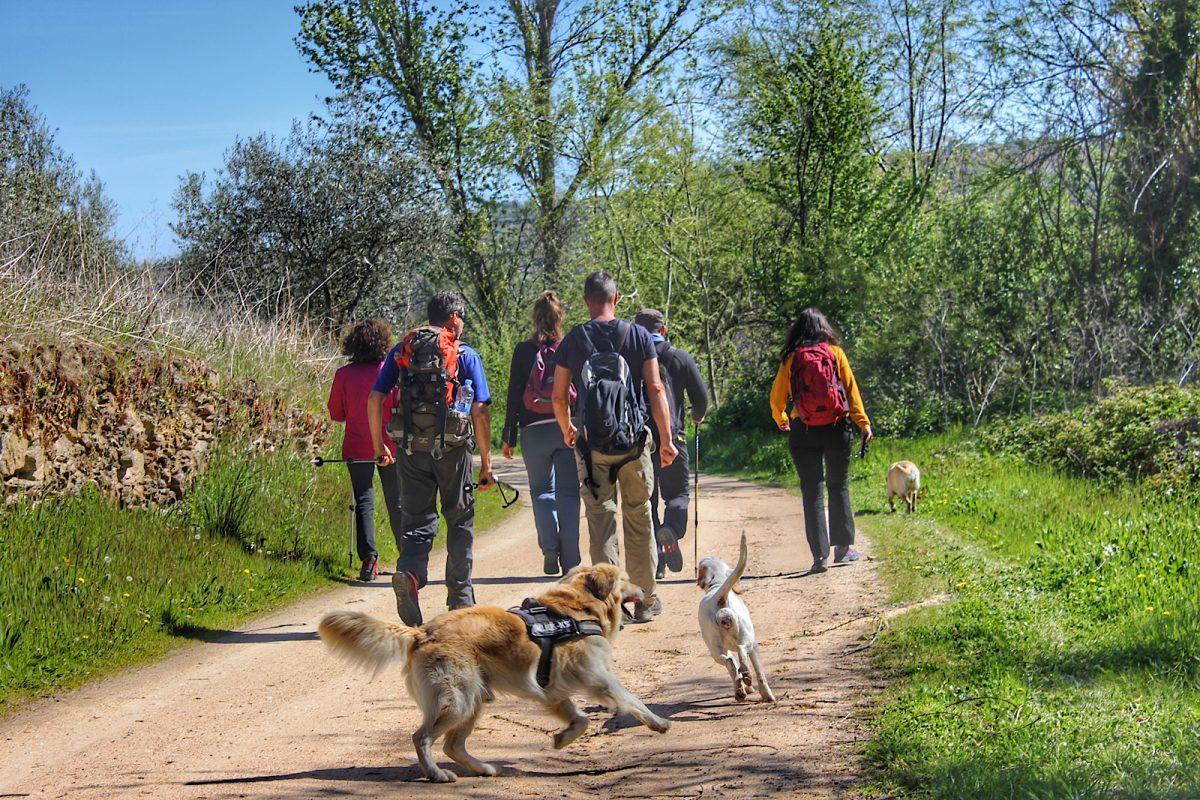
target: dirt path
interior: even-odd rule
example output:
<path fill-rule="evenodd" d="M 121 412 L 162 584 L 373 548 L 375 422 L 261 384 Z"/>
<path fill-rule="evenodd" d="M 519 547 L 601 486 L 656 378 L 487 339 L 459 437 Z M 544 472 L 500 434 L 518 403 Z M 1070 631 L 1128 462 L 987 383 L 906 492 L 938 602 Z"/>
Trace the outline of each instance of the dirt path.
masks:
<path fill-rule="evenodd" d="M 796 497 L 724 478 L 706 477 L 701 484 L 702 556 L 715 553 L 732 562 L 741 530 L 750 536 L 751 564 L 745 584 L 769 675 L 780 702 L 774 705 L 734 703 L 725 670 L 710 660 L 698 631 L 689 539 L 685 571 L 660 587 L 665 613 L 651 624 L 627 627 L 616 643 L 616 663 L 626 685 L 674 724 L 664 736 L 590 707 L 591 732 L 563 752 L 550 748 L 553 720 L 512 699 L 500 698 L 487 710 L 470 742 L 476 755 L 503 767 L 500 778 L 463 778 L 448 787 L 420 782 L 410 742 L 417 716 L 396 669 L 372 682 L 327 655 L 313 631 L 322 611 L 349 606 L 389 619 L 395 614 L 389 582 L 343 588 L 299 603 L 241 630 L 176 652 L 157 664 L 44 701 L 0 724 L 0 797 L 59 797 L 82 798 L 388 797 L 571 798 L 604 794 L 625 798 L 722 796 L 831 798 L 852 796 L 863 702 L 878 684 L 860 647 L 876 628 L 870 617 L 840 624 L 875 611 L 882 600 L 871 560 L 806 577 L 807 558 Z M 541 560 L 527 507 L 476 543 L 478 602 L 507 606 L 539 591 Z M 422 592 L 427 617 L 444 601 L 439 586 Z"/>

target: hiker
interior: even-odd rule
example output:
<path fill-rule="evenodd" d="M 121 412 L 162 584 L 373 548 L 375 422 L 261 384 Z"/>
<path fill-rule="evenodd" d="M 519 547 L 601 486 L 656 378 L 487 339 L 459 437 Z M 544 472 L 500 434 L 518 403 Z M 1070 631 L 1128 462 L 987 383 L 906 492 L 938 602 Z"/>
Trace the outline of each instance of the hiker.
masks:
<path fill-rule="evenodd" d="M 574 452 L 565 442 L 554 415 L 552 400 L 555 371 L 553 359 L 562 338 L 562 328 L 565 312 L 555 292 L 545 290 L 535 302 L 532 310 L 533 336 L 515 345 L 511 362 L 505 423 L 502 436 L 502 454 L 511 460 L 519 431 L 522 456 L 528 475 L 538 540 L 543 556 L 543 572 L 548 575 L 565 574 L 580 563 L 579 540 L 579 518 L 580 488 Z"/>
<path fill-rule="evenodd" d="M 855 424 L 860 429 L 864 444 L 874 438 L 850 364 L 840 345 L 840 338 L 821 310 L 806 307 L 788 331 L 770 398 L 773 419 L 781 431 L 790 432 L 789 443 L 791 455 L 801 484 L 806 534 L 814 561 L 810 571 L 814 573 L 826 572 L 831 542 L 834 550 L 834 563 L 854 562 L 860 558 L 854 546 L 855 530 L 847 479 Z M 824 492 L 828 486 L 829 509 L 827 522 Z"/>
<path fill-rule="evenodd" d="M 654 487 L 651 498 L 652 515 L 659 555 L 656 578 L 662 580 L 668 567 L 675 573 L 683 570 L 683 557 L 678 541 L 686 534 L 690 498 L 689 483 L 690 476 L 684 419 L 685 415 L 684 402 L 685 393 L 690 404 L 693 423 L 697 428 L 704 420 L 709 402 L 708 392 L 694 358 L 686 351 L 668 342 L 664 315 L 656 309 L 645 308 L 635 316 L 635 323 L 649 331 L 657 354 L 660 376 L 667 388 L 667 397 L 671 415 L 671 437 L 679 455 L 668 467 L 654 464 Z M 661 433 L 656 425 L 653 429 L 656 446 L 661 446 Z"/>
<path fill-rule="evenodd" d="M 446 523 L 446 567 L 447 605 L 450 610 L 475 605 L 471 581 L 475 485 L 472 479 L 472 456 L 477 442 L 481 461 L 478 488 L 486 491 L 493 483 L 490 448 L 490 395 L 481 356 L 459 340 L 465 325 L 466 311 L 462 299 L 453 293 L 439 292 L 427 302 L 428 326 L 414 329 L 390 352 L 369 395 L 368 412 L 376 462 L 384 466 L 397 459 L 401 484 L 402 527 L 399 562 L 392 579 L 399 617 L 412 627 L 423 623 L 417 592 L 427 584 L 428 557 L 438 530 L 437 502 L 440 494 L 442 516 Z M 396 408 L 386 432 L 395 440 L 395 456 L 383 440 L 382 419 L 385 397 L 399 385 Z"/>
<path fill-rule="evenodd" d="M 400 488 L 398 469 L 395 464 L 381 465 L 374 463 L 374 447 L 367 414 L 367 400 L 391 343 L 392 334 L 388 325 L 380 319 L 368 319 L 354 324 L 342 341 L 342 352 L 350 361 L 336 371 L 327 404 L 331 420 L 345 424 L 341 455 L 346 460 L 353 491 L 357 550 L 361 563 L 359 581 L 370 582 L 378 575 L 378 555 L 374 535 L 374 475 L 377 465 L 390 525 L 399 547 L 401 531 Z M 391 414 L 395 399 L 394 392 L 383 398 L 380 430 Z M 392 443 L 384 441 L 388 453 L 394 455 Z"/>
<path fill-rule="evenodd" d="M 592 563 L 620 564 L 616 527 L 617 495 L 619 485 L 627 571 L 632 581 L 643 589 L 644 599 L 636 603 L 633 621 L 648 622 L 661 611 L 661 601 L 655 593 L 657 548 L 652 538 L 650 502 L 653 480 L 647 421 L 647 404 L 659 430 L 669 430 L 669 412 L 665 387 L 660 378 L 656 353 L 648 331 L 614 316 L 619 296 L 614 278 L 601 270 L 586 277 L 583 296 L 591 319 L 568 332 L 555 353 L 554 412 L 567 446 L 574 448 L 588 525 Z M 657 451 L 662 465 L 667 467 L 678 456 L 674 443 L 667 436 Z M 579 398 L 573 419 L 568 391 L 573 383 Z"/>

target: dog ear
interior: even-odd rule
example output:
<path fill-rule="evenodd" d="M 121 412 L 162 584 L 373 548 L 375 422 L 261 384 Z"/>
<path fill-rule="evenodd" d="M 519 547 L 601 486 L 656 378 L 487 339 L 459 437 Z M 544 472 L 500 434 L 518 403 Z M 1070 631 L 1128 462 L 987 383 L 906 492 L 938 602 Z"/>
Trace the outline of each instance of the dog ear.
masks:
<path fill-rule="evenodd" d="M 707 575 L 708 569 L 708 564 L 701 563 L 697 570 L 697 576 L 696 583 L 701 588 L 705 587 L 708 579 Z"/>
<path fill-rule="evenodd" d="M 601 600 L 607 600 L 617 589 L 620 579 L 620 573 L 617 567 L 607 564 L 592 566 L 588 571 L 584 581 L 584 588 L 591 594 Z"/>

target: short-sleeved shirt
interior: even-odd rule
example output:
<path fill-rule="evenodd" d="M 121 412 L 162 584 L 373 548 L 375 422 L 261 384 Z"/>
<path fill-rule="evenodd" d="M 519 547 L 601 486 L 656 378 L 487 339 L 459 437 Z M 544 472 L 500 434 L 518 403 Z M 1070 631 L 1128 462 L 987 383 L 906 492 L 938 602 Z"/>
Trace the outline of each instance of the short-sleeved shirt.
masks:
<path fill-rule="evenodd" d="M 482 358 L 473 348 L 460 342 L 457 371 L 457 379 L 461 383 L 471 380 L 475 402 L 490 404 L 491 400 Z M 398 384 L 400 370 L 395 357 L 403 346 L 402 342 L 394 347 L 387 356 L 375 382 L 374 391 L 387 394 Z"/>
<path fill-rule="evenodd" d="M 602 342 L 609 341 L 615 349 L 619 335 L 618 320 L 600 322 L 593 320 L 575 327 L 566 335 L 556 351 L 554 364 L 569 369 L 578 392 L 582 392 L 581 372 L 584 365 L 593 352 L 607 349 Z M 658 357 L 649 333 L 644 327 L 626 322 L 629 332 L 619 352 L 627 362 L 631 370 L 635 393 L 642 411 L 646 411 L 643 387 L 643 365 L 647 361 Z M 592 340 L 595 350 L 588 347 L 587 338 Z"/>

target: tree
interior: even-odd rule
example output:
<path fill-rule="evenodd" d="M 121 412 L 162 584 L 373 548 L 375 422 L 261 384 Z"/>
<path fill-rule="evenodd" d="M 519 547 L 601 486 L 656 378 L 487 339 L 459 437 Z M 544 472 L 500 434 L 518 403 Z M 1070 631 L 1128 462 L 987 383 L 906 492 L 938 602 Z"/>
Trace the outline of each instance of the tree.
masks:
<path fill-rule="evenodd" d="M 56 145 L 53 132 L 29 100 L 27 87 L 17 86 L 0 90 L 0 252 L 30 256 L 32 260 L 63 272 L 104 268 L 123 249 L 111 234 L 115 216 L 112 204 L 104 195 L 102 185 L 94 173 L 85 178 L 76 167 L 74 160 Z"/>
<path fill-rule="evenodd" d="M 301 7 L 300 50 L 342 90 L 364 98 L 380 117 L 391 116 L 416 143 L 436 179 L 452 221 L 455 248 L 451 271 L 468 273 L 473 297 L 486 315 L 498 320 L 511 316 L 514 294 L 532 269 L 553 286 L 562 276 L 563 254 L 573 222 L 571 214 L 590 175 L 607 160 L 638 122 L 637 112 L 657 96 L 675 58 L 686 51 L 726 4 L 679 0 L 646 3 L 642 0 L 497 0 L 479 7 L 461 2 L 447 8 L 432 0 L 315 0 Z M 504 200 L 516 200 L 518 209 L 532 211 L 537 240 L 525 264 L 491 256 L 487 247 L 495 227 L 506 224 L 495 212 L 513 208 Z"/>
<path fill-rule="evenodd" d="M 283 308 L 298 310 L 334 328 L 365 314 L 380 313 L 403 317 L 420 264 L 436 257 L 441 236 L 439 209 L 415 160 L 392 141 L 377 134 L 373 127 L 351 117 L 326 126 L 297 124 L 282 142 L 262 135 L 237 142 L 226 155 L 224 170 L 211 179 L 194 172 L 185 176 L 173 204 L 179 219 L 172 227 L 184 247 L 177 263 L 188 285 L 222 302 L 234 298 L 276 312 Z"/>

